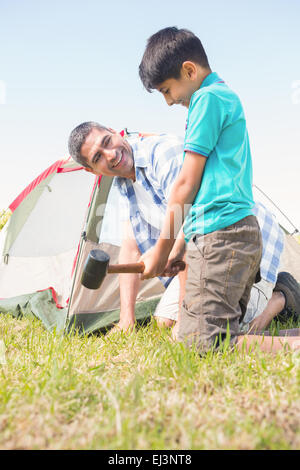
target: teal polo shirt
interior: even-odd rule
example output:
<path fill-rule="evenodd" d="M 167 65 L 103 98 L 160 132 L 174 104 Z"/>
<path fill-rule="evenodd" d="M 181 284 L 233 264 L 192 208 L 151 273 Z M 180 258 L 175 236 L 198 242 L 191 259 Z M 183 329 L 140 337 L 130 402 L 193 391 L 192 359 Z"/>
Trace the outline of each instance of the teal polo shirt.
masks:
<path fill-rule="evenodd" d="M 244 112 L 239 98 L 221 79 L 216 73 L 211 73 L 203 81 L 200 88 L 192 95 L 189 107 L 184 145 L 184 152 L 189 151 L 197 153 L 207 158 L 200 188 L 184 223 L 184 232 L 186 242 L 195 234 L 206 234 L 226 227 L 253 213 L 252 208 L 254 204 L 252 190 L 252 162 Z"/>

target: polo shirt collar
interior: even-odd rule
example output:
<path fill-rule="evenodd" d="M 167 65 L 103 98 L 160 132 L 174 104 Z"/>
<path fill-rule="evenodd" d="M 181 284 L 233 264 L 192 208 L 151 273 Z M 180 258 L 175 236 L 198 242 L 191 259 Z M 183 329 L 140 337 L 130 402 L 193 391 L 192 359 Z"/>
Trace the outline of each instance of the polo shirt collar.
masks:
<path fill-rule="evenodd" d="M 223 81 L 216 72 L 212 72 L 204 79 L 200 87 L 200 89 L 207 86 L 214 84 L 212 83 L 220 82 L 224 83 Z"/>

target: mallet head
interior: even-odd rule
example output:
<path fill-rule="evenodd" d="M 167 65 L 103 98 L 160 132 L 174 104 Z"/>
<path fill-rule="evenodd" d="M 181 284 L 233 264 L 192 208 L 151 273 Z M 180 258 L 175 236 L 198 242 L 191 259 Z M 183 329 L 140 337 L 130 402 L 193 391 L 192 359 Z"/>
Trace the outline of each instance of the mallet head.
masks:
<path fill-rule="evenodd" d="M 89 289 L 98 289 L 101 285 L 106 275 L 110 259 L 109 255 L 105 252 L 99 249 L 95 249 L 90 251 L 82 273 L 81 282 L 83 285 Z"/>

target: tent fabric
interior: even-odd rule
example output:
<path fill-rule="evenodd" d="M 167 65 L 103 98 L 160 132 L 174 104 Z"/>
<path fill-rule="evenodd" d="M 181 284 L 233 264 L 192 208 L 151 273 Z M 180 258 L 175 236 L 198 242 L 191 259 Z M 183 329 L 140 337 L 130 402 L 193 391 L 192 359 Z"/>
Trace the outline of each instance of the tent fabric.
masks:
<path fill-rule="evenodd" d="M 110 264 L 116 264 L 118 261 L 119 247 L 105 243 L 97 244 L 86 240 L 82 249 L 74 281 L 74 288 L 70 299 L 69 310 L 69 315 L 70 319 L 74 314 L 79 314 L 83 315 L 111 311 L 119 309 L 120 305 L 118 274 L 108 274 L 99 289 L 94 290 L 90 290 L 81 285 L 80 281 L 84 266 L 86 260 L 89 252 L 93 249 L 101 249 L 110 255 Z M 143 281 L 137 298 L 137 302 L 142 302 L 148 300 L 152 300 L 161 296 L 164 291 L 162 283 L 157 279 L 153 279 Z"/>
<path fill-rule="evenodd" d="M 58 308 L 53 297 L 53 290 L 50 288 L 40 292 L 36 292 L 7 299 L 1 299 L 0 304 L 0 314 L 9 314 L 16 318 L 35 318 L 39 319 L 48 331 L 53 331 L 54 329 L 58 332 L 63 332 L 66 326 L 67 314 L 67 308 Z"/>
<path fill-rule="evenodd" d="M 40 185 L 40 183 L 56 172 L 58 168 L 62 165 L 64 161 L 63 160 L 59 160 L 52 165 L 43 172 L 26 187 L 15 200 L 11 203 L 9 207 L 12 212 L 17 208 L 20 204 L 36 187 Z"/>
<path fill-rule="evenodd" d="M 30 293 L 53 286 L 57 293 L 59 303 L 65 306 L 70 293 L 72 283 L 71 274 L 72 265 L 76 250 L 72 249 L 68 251 L 54 256 L 30 257 L 10 256 L 7 264 L 0 263 L 0 298 L 6 298 L 13 297 Z"/>
<path fill-rule="evenodd" d="M 87 173 L 82 171 L 73 173 L 56 174 L 41 192 L 34 208 L 27 217 L 19 236 L 11 247 L 10 252 L 10 256 L 37 256 L 54 256 L 67 251 L 77 246 L 79 240 L 90 196 L 92 177 Z M 69 189 L 74 185 L 76 189 L 82 187 L 81 191 L 76 194 Z M 39 186 L 44 186 L 44 182 Z"/>
<path fill-rule="evenodd" d="M 9 229 L 8 231 L 6 228 L 7 234 L 5 242 L 3 249 L 3 256 L 8 255 L 12 246 L 19 235 L 30 214 L 35 206 L 45 188 L 49 189 L 48 183 L 49 184 L 54 174 L 50 174 L 37 186 L 31 188 L 30 192 L 28 192 L 25 198 L 18 198 L 14 201 L 18 201 L 18 205 L 14 204 L 14 209 L 8 225 Z"/>
<path fill-rule="evenodd" d="M 67 161 L 62 166 L 62 159 L 50 168 L 55 168 L 56 172 L 43 172 L 43 177 L 36 179 L 38 184 L 29 185 L 31 189 L 12 214 L 9 221 L 0 234 L 0 252 L 2 256 L 0 262 L 0 298 L 7 298 L 30 293 L 53 286 L 57 293 L 60 302 L 65 306 L 70 294 L 72 282 L 71 274 L 73 265 L 95 178 L 84 171 L 79 167 L 81 171 L 67 172 L 57 170 L 64 169 L 78 169 L 78 165 L 73 162 Z"/>
<path fill-rule="evenodd" d="M 280 263 L 280 267 L 279 271 L 286 271 L 292 274 L 300 284 L 300 245 L 293 236 L 289 234 L 285 234 L 284 241 L 284 249 L 281 258 Z"/>
<path fill-rule="evenodd" d="M 107 330 L 117 323 L 120 317 L 120 308 L 104 312 L 82 313 L 75 314 L 70 317 L 66 328 L 66 332 L 70 332 L 75 329 L 79 334 L 84 333 L 88 334 L 98 332 L 102 332 Z M 160 297 L 149 300 L 136 303 L 135 310 L 136 321 L 142 323 L 150 319 L 160 299 Z"/>
<path fill-rule="evenodd" d="M 40 185 L 41 182 L 45 180 L 50 176 L 56 173 L 82 170 L 84 168 L 81 166 L 79 166 L 69 157 L 66 159 L 59 160 L 46 169 L 25 188 L 14 201 L 10 204 L 9 209 L 13 212 L 21 203 L 36 187 Z"/>

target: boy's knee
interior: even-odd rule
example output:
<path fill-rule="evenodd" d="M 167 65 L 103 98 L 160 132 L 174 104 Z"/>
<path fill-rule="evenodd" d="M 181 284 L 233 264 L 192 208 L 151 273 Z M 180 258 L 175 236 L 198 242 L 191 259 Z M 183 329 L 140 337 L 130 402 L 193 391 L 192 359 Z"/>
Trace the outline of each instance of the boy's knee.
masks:
<path fill-rule="evenodd" d="M 233 347 L 237 342 L 238 337 L 235 335 L 231 336 L 226 333 L 207 337 L 200 332 L 196 332 L 187 336 L 182 336 L 178 335 L 177 340 L 183 343 L 186 347 L 190 349 L 195 348 L 200 355 L 202 356 L 206 354 L 210 351 L 216 352 L 226 345 Z"/>
<path fill-rule="evenodd" d="M 239 332 L 239 328 L 238 317 L 230 320 L 212 315 L 206 315 L 196 314 L 188 310 L 185 303 L 184 303 L 181 310 L 181 320 L 179 324 L 179 329 L 177 339 L 191 349 L 195 348 L 201 356 L 202 355 L 210 351 L 216 351 L 221 348 L 225 344 L 232 346 L 236 343 Z"/>

